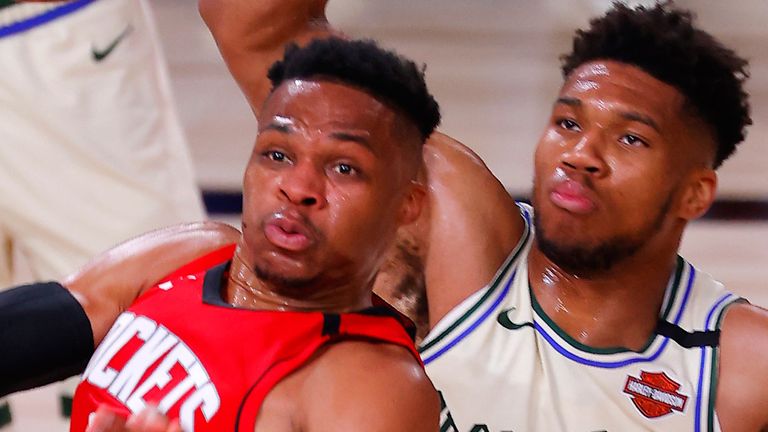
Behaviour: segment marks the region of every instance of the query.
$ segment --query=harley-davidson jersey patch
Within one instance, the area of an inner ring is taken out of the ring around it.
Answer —
[[[681,385],[667,376],[664,372],[654,373],[642,371],[639,379],[633,376],[628,376],[623,392],[631,396],[632,401],[638,410],[647,418],[657,418],[671,413],[674,411],[683,412],[688,398],[689,397],[678,392]]]

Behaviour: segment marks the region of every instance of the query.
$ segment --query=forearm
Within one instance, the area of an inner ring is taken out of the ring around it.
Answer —
[[[295,35],[312,26],[326,24],[325,11],[327,0],[199,0],[199,9],[201,15],[217,42],[225,42],[247,47],[254,50],[263,50],[281,46]]]
[[[66,288],[55,282],[32,284],[14,288],[0,293],[0,369],[0,396],[54,382],[77,374],[83,371],[94,350],[93,337],[89,320],[82,307]]]
[[[281,57],[285,45],[290,42],[305,43],[314,38],[341,34],[330,27],[325,16],[326,0],[199,0],[199,6],[201,15],[209,28],[230,71],[244,93],[256,115],[271,88],[266,75],[269,66]]]

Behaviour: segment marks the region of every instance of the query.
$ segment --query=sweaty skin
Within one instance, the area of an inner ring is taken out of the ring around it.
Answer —
[[[607,271],[585,271],[582,262],[553,262],[536,244],[531,253],[529,274],[536,297],[555,322],[578,341],[595,346],[639,347],[653,331],[665,287],[685,225],[708,210],[714,198],[717,180],[711,168],[715,145],[707,127],[683,108],[684,97],[675,89],[632,66],[611,62],[593,62],[582,66],[568,78],[553,108],[553,115],[537,147],[534,202],[542,233],[567,248],[580,244],[597,247],[610,241],[624,259],[603,265]],[[423,149],[430,203],[419,222],[402,230],[399,237],[418,243],[417,251],[423,264],[430,324],[434,325],[458,303],[489,282],[504,259],[520,238],[524,224],[511,198],[478,157],[460,143],[436,132]],[[324,18],[325,1],[284,2],[270,1],[200,0],[200,12],[217,40],[223,56],[254,111],[258,114],[268,82],[257,83],[259,76],[248,70],[264,70],[277,56],[285,43],[335,33]],[[725,315],[721,340],[719,386],[716,409],[724,431],[759,431],[768,427],[768,391],[760,384],[768,374],[768,363],[752,360],[768,357],[768,312],[753,306],[738,303]],[[625,318],[631,305],[633,321]],[[268,27],[268,35],[254,30]],[[411,265],[411,271],[419,272],[419,265]],[[564,240],[573,235],[572,244]]]

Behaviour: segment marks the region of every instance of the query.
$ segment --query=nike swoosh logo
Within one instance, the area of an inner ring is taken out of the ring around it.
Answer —
[[[529,322],[524,322],[520,324],[513,322],[509,316],[509,313],[514,311],[517,308],[513,307],[506,309],[502,310],[497,316],[497,322],[502,326],[510,330],[516,330],[525,327],[529,327],[534,328],[533,323]]]
[[[130,24],[117,36],[115,40],[102,50],[97,49],[96,47],[92,47],[92,54],[93,58],[96,62],[100,62],[104,60],[108,56],[109,56],[125,37],[126,37],[132,32],[133,28]]]

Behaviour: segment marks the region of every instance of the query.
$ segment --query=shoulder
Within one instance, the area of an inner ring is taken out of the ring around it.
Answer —
[[[768,310],[746,303],[736,303],[729,307],[723,319],[721,341],[721,356],[724,360],[728,357],[732,356],[744,361],[742,354],[766,354],[768,359]],[[768,373],[768,362],[761,362],[749,368],[752,369],[762,367]]]
[[[82,268],[65,279],[63,283],[83,306],[91,322],[94,332],[95,343],[99,343],[119,314],[123,311],[142,293],[164,277],[180,267],[202,256],[228,245],[235,243],[239,237],[239,231],[228,225],[216,222],[199,222],[178,225],[153,231],[136,237],[98,255]]]
[[[768,338],[768,311],[759,307],[743,303],[732,305],[724,316],[720,344],[720,364],[716,408],[721,421],[726,429],[731,425],[739,425],[738,430],[761,430],[768,427],[768,413],[765,409],[768,404],[768,389],[764,384],[768,378]]]
[[[234,243],[239,237],[240,233],[237,229],[230,225],[222,222],[214,221],[201,221],[175,225],[149,232],[127,241],[122,246],[132,244],[136,246],[143,244],[150,246],[157,245],[170,241],[186,241],[197,242],[202,245]]]
[[[312,363],[305,382],[307,391],[303,393],[310,398],[303,401],[307,431],[350,431],[357,430],[380,431],[398,430],[403,431],[425,431],[438,429],[439,413],[439,401],[435,390],[418,361],[404,348],[390,344],[358,341],[345,341],[330,346]]]
[[[109,268],[110,270],[119,269],[121,264],[134,260],[138,260],[145,256],[153,256],[169,253],[180,258],[194,257],[199,256],[199,251],[209,251],[237,241],[240,234],[238,230],[231,226],[222,222],[204,221],[175,225],[148,232],[127,240],[109,249],[94,257],[83,269],[69,277],[69,280],[86,272],[97,272],[101,269]],[[184,264],[176,258],[173,263]]]
[[[126,241],[93,257],[82,269],[64,279],[64,284],[74,291],[87,291],[106,279],[115,282],[123,281],[133,287],[145,289],[179,267],[199,257],[237,241],[240,234],[238,230],[226,224],[218,222],[197,222],[171,226],[146,233]],[[128,299],[132,301],[140,291],[135,291]]]

